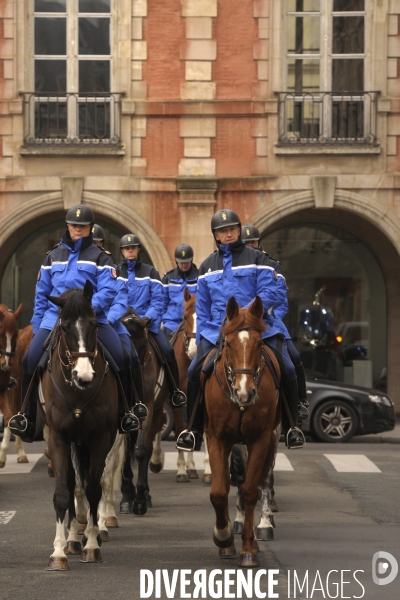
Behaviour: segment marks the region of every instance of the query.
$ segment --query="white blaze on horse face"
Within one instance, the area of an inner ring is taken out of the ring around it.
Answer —
[[[246,383],[247,383],[247,374],[242,374],[239,384],[238,389],[238,394],[239,398],[242,402],[246,402],[248,398],[248,392]],[[247,343],[249,339],[249,335],[248,331],[240,331],[239,336],[238,334],[239,339],[242,344],[243,348],[243,363],[242,368],[245,369],[247,368],[246,363],[246,351]]]
[[[74,370],[76,374],[76,379],[79,381],[89,382],[92,381],[94,375],[94,371],[89,357],[79,357],[75,365]],[[87,352],[87,350],[84,343],[82,329],[82,322],[80,317],[76,324],[78,335],[78,352],[82,353]]]
[[[12,338],[11,334],[7,333],[6,334],[6,341],[7,339],[6,346],[6,351],[7,353],[11,353],[12,349]],[[10,369],[10,357],[6,355],[5,356],[5,362],[3,368],[7,369],[6,370]]]
[[[188,348],[187,354],[189,359],[191,360],[193,359],[197,349],[196,342],[196,338],[190,338]],[[193,315],[193,333],[195,334],[197,330],[197,315],[195,312]]]

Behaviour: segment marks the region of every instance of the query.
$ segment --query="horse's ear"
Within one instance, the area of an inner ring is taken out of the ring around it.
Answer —
[[[252,303],[250,307],[250,311],[253,315],[259,319],[261,319],[263,315],[264,311],[264,307],[261,298],[257,295],[255,299]]]
[[[17,321],[22,311],[23,306],[22,302],[18,307],[14,314],[15,321],[16,319]]]
[[[84,295],[86,299],[90,302],[91,302],[93,295],[93,286],[90,280],[86,280],[86,282],[84,288]]]
[[[185,287],[184,292],[184,299],[187,303],[191,297],[191,295],[187,287]]]
[[[228,300],[226,312],[227,314],[228,320],[231,320],[237,316],[239,312],[239,307],[235,298],[233,296]]]
[[[65,298],[63,298],[55,296],[51,296],[47,294],[45,294],[46,298],[51,302],[57,306],[62,307],[65,305]]]

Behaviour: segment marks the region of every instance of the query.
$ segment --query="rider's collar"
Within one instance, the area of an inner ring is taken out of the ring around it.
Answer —
[[[61,243],[69,247],[73,251],[79,251],[89,246],[93,243],[93,238],[92,231],[89,236],[78,239],[75,243],[71,238],[68,230],[64,232],[64,233],[61,239]]]
[[[245,244],[241,238],[240,238],[235,242],[228,244],[224,245],[219,243],[218,246],[219,251],[223,253],[224,254],[231,252],[232,253],[239,250],[242,250],[245,245]]]

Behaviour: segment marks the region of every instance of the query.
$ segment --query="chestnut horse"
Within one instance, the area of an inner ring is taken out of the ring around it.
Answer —
[[[98,540],[98,509],[102,494],[101,481],[105,467],[107,455],[113,446],[117,434],[118,394],[117,381],[97,344],[97,322],[91,303],[93,292],[92,284],[87,280],[84,290],[71,288],[59,297],[49,296],[49,300],[60,307],[59,322],[53,331],[49,349],[50,356],[39,387],[40,404],[44,406],[45,417],[49,430],[48,446],[55,474],[55,491],[53,501],[56,514],[56,534],[54,542],[54,551],[49,560],[46,570],[65,570],[69,569],[67,554],[81,554],[81,562],[98,562],[102,560]],[[85,532],[86,545],[82,552],[78,536],[78,522],[75,511],[74,498],[75,487],[84,488],[89,507]],[[67,540],[65,536],[64,522],[67,509],[69,513],[68,520],[69,535]]]
[[[141,317],[130,307],[129,314],[121,320],[127,328],[134,342],[142,367],[144,394],[144,401],[148,410],[148,416],[143,420],[141,431],[126,435],[126,448],[122,474],[120,512],[144,515],[152,504],[148,481],[148,471],[153,448],[153,441],[156,434],[161,430],[163,421],[163,406],[170,396],[164,368],[159,362],[156,353],[149,340],[149,333],[147,327],[148,320]],[[138,464],[138,473],[136,491],[133,482],[133,464],[135,459]],[[159,464],[159,468],[153,470],[160,471],[163,466]]]
[[[18,384],[20,379],[22,356],[27,347],[24,347],[22,351],[20,342],[24,337],[25,330],[18,332],[18,319],[22,311],[22,305],[21,303],[15,312],[11,311],[5,304],[0,304],[0,409],[4,416],[4,429],[3,440],[0,447],[0,468],[5,467],[11,434],[8,428],[8,421],[20,408],[20,388]],[[17,462],[22,463],[28,462],[21,439],[17,436],[15,444],[18,455]]]
[[[204,390],[206,411],[205,418],[205,429],[207,437],[211,469],[213,475],[210,496],[216,515],[213,540],[220,549],[220,556],[224,558],[235,556],[234,535],[228,513],[229,475],[229,456],[235,443],[245,443],[248,453],[246,475],[241,490],[245,513],[242,535],[242,546],[239,563],[241,567],[259,567],[257,543],[254,538],[254,512],[258,497],[259,485],[272,466],[275,454],[275,440],[274,433],[279,423],[280,415],[277,409],[278,394],[275,384],[275,380],[264,359],[262,333],[266,329],[262,320],[264,309],[261,298],[257,297],[248,309],[240,308],[233,297],[227,302],[227,320],[223,327],[224,342],[220,357],[215,361],[213,374],[205,382]]]

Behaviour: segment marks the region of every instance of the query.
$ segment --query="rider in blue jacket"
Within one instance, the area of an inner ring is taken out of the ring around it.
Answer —
[[[190,419],[200,388],[200,374],[205,358],[212,348],[216,346],[222,323],[226,313],[226,303],[232,295],[241,307],[249,306],[257,295],[261,297],[264,307],[264,318],[267,328],[263,335],[264,342],[275,352],[280,365],[282,376],[282,384],[292,414],[297,422],[298,390],[295,370],[288,353],[285,338],[288,334],[285,325],[273,316],[273,309],[279,302],[278,276],[272,263],[267,256],[260,251],[245,245],[241,237],[241,224],[238,215],[230,209],[224,209],[217,212],[211,220],[211,229],[219,249],[209,256],[200,266],[196,302],[197,324],[197,352],[189,368],[188,377],[188,419]],[[203,404],[199,404],[198,409],[194,417],[192,430],[182,432],[177,439],[177,448],[183,450],[199,450],[201,446],[203,427]],[[289,448],[298,448],[304,446],[304,436],[298,428],[288,430],[287,443]]]
[[[259,230],[253,225],[246,224],[242,226],[242,238],[245,244],[262,251],[272,261],[275,266],[276,271],[278,275],[278,282],[280,293],[280,300],[277,307],[275,305],[273,311],[274,317],[282,321],[286,315],[288,310],[288,303],[287,286],[285,278],[281,273],[281,266],[279,262],[269,256],[263,249],[261,243],[261,236]],[[307,397],[306,380],[304,369],[299,352],[294,345],[289,333],[286,339],[289,355],[295,367],[298,385],[299,401],[299,408],[298,417],[300,422],[306,419],[309,414],[309,405]]]
[[[170,389],[171,402],[174,408],[182,407],[186,402],[186,395],[178,389],[179,376],[178,367],[173,349],[164,332],[160,327],[162,318],[164,301],[163,294],[163,286],[158,272],[153,266],[143,263],[139,257],[141,246],[139,238],[131,233],[123,236],[120,241],[120,249],[124,259],[117,267],[118,275],[128,279],[128,304],[137,312],[140,317],[148,320],[147,328],[162,354],[167,364],[166,372]]]
[[[180,244],[175,250],[175,255],[176,267],[165,274],[162,280],[164,290],[163,323],[163,328],[167,336],[168,336],[180,326],[183,317],[184,291],[186,287],[191,294],[195,294],[197,290],[198,269],[193,262],[193,251],[192,247],[186,244]]]
[[[116,294],[117,273],[112,260],[104,251],[93,243],[91,230],[94,223],[94,214],[91,208],[83,204],[72,206],[68,211],[66,217],[67,230],[63,235],[60,242],[47,254],[39,271],[35,297],[34,312],[31,322],[34,336],[22,362],[23,373],[21,385],[22,402],[25,398],[32,377],[43,353],[45,343],[58,318],[59,308],[48,300],[45,294],[57,296],[72,288],[83,288],[88,279],[92,284],[94,291],[92,302],[98,324],[98,337],[115,361],[123,385],[127,378],[126,367],[121,342],[114,330],[108,322],[107,314]],[[35,431],[37,402],[37,386],[32,386],[25,413],[20,413],[10,419],[9,424],[11,431],[28,442],[33,441]],[[119,395],[120,432],[136,431],[140,424],[136,416],[129,411],[124,414],[125,410],[123,398]],[[129,387],[124,386],[125,394],[129,401]]]

